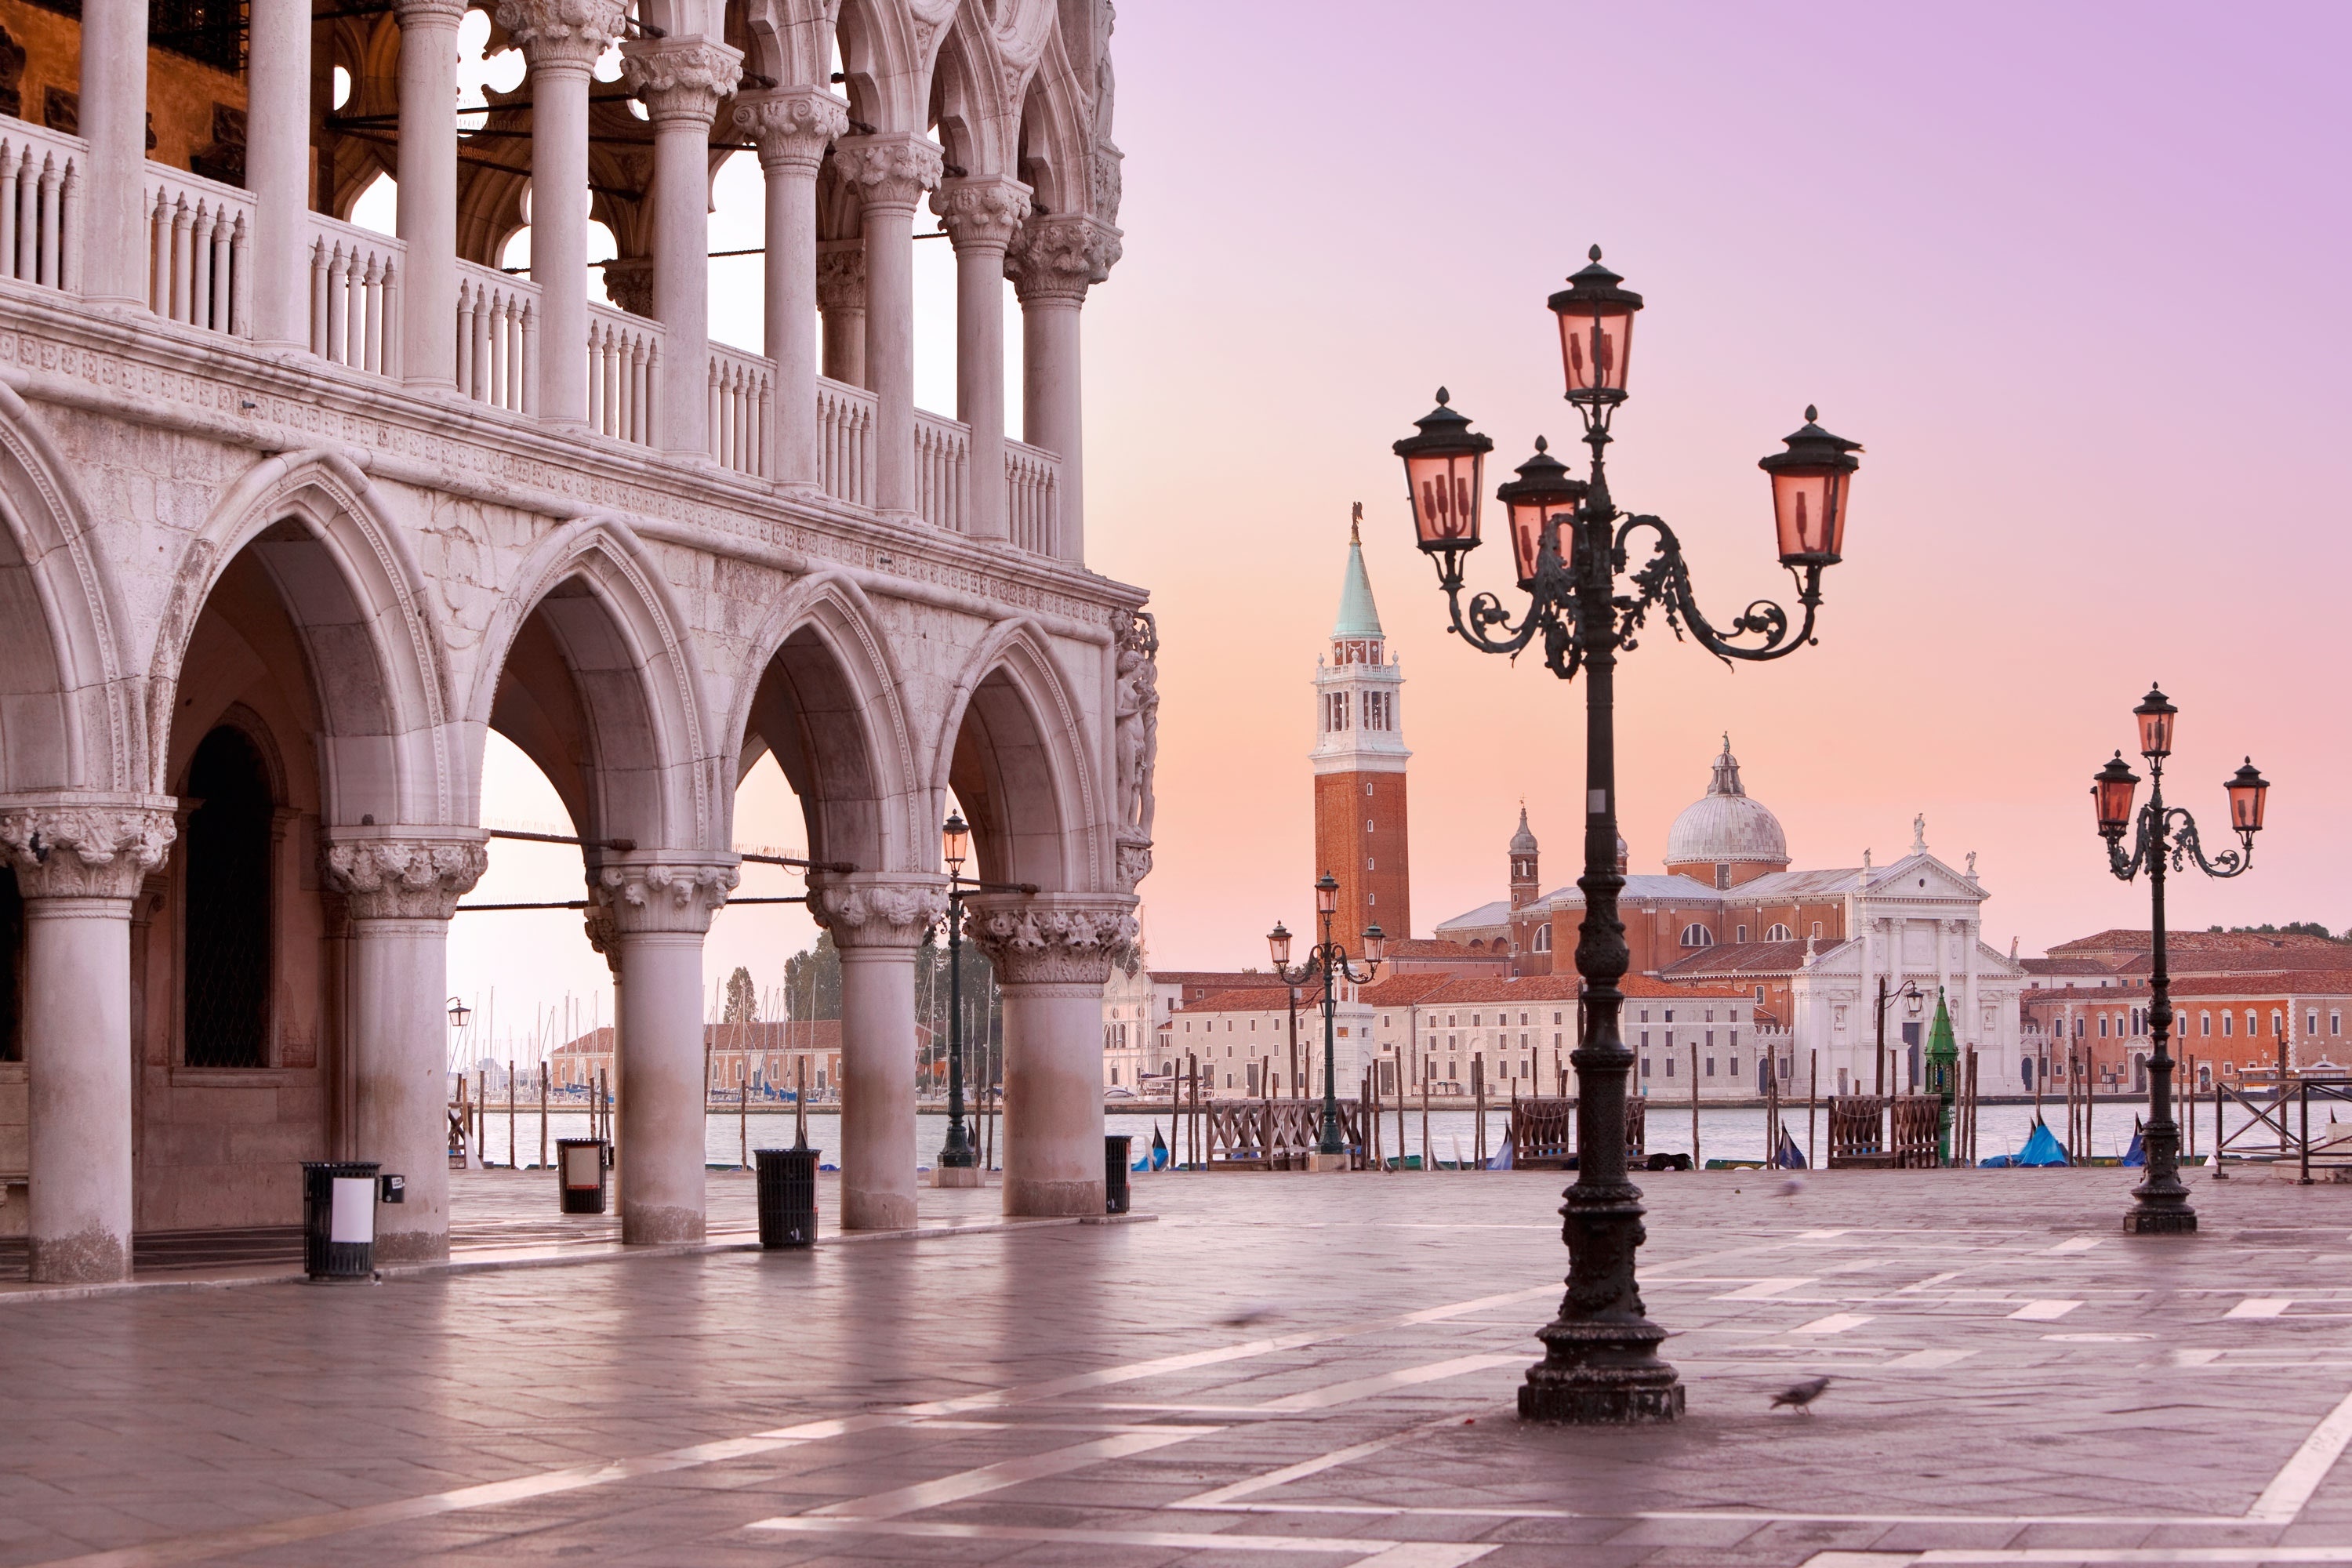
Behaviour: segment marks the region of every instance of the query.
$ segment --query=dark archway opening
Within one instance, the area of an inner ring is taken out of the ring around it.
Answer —
[[[0,868],[0,1061],[22,1061],[21,1019],[24,952],[24,909],[14,868]]]
[[[275,805],[266,765],[252,742],[234,727],[222,726],[206,734],[191,763],[185,794],[200,801],[186,827],[184,990],[184,1063],[191,1068],[258,1068],[268,1066],[268,1014],[272,983],[271,866]]]

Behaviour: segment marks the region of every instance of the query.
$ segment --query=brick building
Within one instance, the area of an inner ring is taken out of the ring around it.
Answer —
[[[1401,738],[1401,666],[1388,654],[1357,534],[1352,527],[1340,604],[1328,654],[1318,658],[1315,682],[1318,700],[1317,742],[1310,754],[1314,784],[1316,872],[1331,874],[1339,882],[1334,936],[1353,951],[1363,930],[1377,922],[1391,938],[1412,937],[1405,766],[1410,755]]]

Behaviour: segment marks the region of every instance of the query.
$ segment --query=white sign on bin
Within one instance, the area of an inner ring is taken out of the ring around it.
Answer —
[[[337,1177],[332,1180],[330,1241],[336,1244],[355,1243],[372,1245],[377,1184],[373,1177]]]
[[[574,1146],[564,1151],[563,1182],[566,1187],[574,1190],[597,1190],[601,1184],[601,1151],[596,1145],[583,1147]]]

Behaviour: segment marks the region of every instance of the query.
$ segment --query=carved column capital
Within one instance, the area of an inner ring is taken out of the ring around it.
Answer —
[[[966,934],[989,958],[1000,984],[1010,985],[1069,985],[1099,987],[1108,981],[1111,969],[1133,952],[1139,928],[1134,913],[1138,900],[1132,896],[1042,893],[1034,896],[994,895],[966,901]]]
[[[642,859],[628,858],[608,860],[593,869],[589,877],[590,932],[593,942],[606,934],[622,938],[646,933],[706,933],[714,914],[740,879],[734,857],[665,855],[656,850]],[[601,912],[611,923],[602,931],[595,917]]]
[[[741,77],[741,51],[708,38],[634,38],[623,44],[623,80],[646,101],[650,121],[656,125],[695,125],[708,130],[721,100],[732,94]]]
[[[625,0],[499,0],[495,19],[512,35],[532,69],[568,67],[583,70],[590,68],[604,51],[623,31],[627,15]]]
[[[848,134],[848,105],[837,96],[819,89],[803,87],[774,89],[739,96],[733,114],[734,125],[756,144],[762,168],[791,167],[814,176],[834,140]]]
[[[387,919],[446,921],[453,917],[457,900],[474,887],[487,868],[487,834],[478,830],[337,826],[320,831],[320,871],[329,887],[346,897],[350,917],[355,920]]]
[[[1006,274],[1014,281],[1017,297],[1024,303],[1036,300],[1059,300],[1080,304],[1091,285],[1105,280],[1121,255],[1121,230],[1085,215],[1043,215],[1030,216],[1007,249]]]
[[[820,249],[817,258],[816,290],[820,309],[863,309],[866,302],[866,257],[862,248],[853,246],[837,249]]]
[[[68,794],[48,801],[0,804],[0,851],[15,869],[20,893],[25,899],[82,898],[130,900],[138,892],[142,879],[163,863],[176,835],[174,803],[168,797]]]
[[[399,26],[404,31],[419,27],[442,27],[455,29],[460,26],[467,6],[467,0],[393,0],[393,9]]]
[[[944,173],[943,155],[936,143],[914,132],[887,132],[836,140],[834,150],[835,165],[841,179],[857,193],[866,207],[900,207],[910,213],[919,205],[923,193],[939,187]]]
[[[1008,176],[961,177],[943,183],[931,195],[929,204],[959,253],[972,247],[1006,248],[1032,212],[1033,195],[1030,186]]]
[[[812,874],[809,879],[809,910],[813,919],[832,933],[836,948],[915,948],[946,912],[945,879],[919,873]]]

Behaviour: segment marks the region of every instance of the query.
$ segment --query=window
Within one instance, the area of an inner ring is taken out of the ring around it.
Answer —
[[[1736,927],[1736,941],[1742,943],[1748,942],[1748,927],[1745,924],[1740,924]]]
[[[1765,987],[1759,984],[1754,987],[1754,1001],[1759,1005],[1765,1000]]]
[[[2316,1010],[2309,1010],[2306,1015],[2306,1034],[2315,1036],[2319,1033]]]
[[[2250,1008],[2245,1014],[2247,1037],[2254,1037],[2259,1032],[2257,1026],[2257,1016],[2254,1010]]]
[[[1822,924],[1819,921],[1813,921],[1811,927],[1811,935],[1814,938],[1820,938],[1822,934]]]
[[[1641,1075],[1644,1079],[1652,1076],[1651,1059],[1645,1056],[1641,1060]]]
[[[1786,942],[1793,940],[1791,930],[1785,924],[1777,922],[1768,928],[1764,939],[1769,942]],[[1819,935],[1818,925],[1814,934]]]
[[[2221,1016],[2222,1034],[2226,1038],[2232,1034],[2233,1016],[2226,1011]]]
[[[2109,1021],[2106,1015],[2101,1014],[2098,1019],[2100,1037],[2109,1037]]]
[[[1373,795],[1373,786],[1371,783],[1367,782],[1364,787],[1364,793],[1367,797]]]
[[[1705,1058],[1705,1067],[1706,1076],[1716,1076],[1716,1059],[1713,1056],[1709,1056]]]
[[[1374,858],[1367,856],[1366,869],[1370,871],[1376,868],[1375,861]]]
[[[2209,1037],[2212,1034],[2212,1020],[2210,1013],[2200,1013],[2200,1036]]]
[[[2283,1036],[2283,1021],[2281,1013],[2277,1010],[2273,1010],[2271,1015],[2271,1025],[2273,1037]]]
[[[1675,1072],[1675,1065],[1674,1057],[1670,1049],[1664,1057],[1664,1076],[1673,1077]]]
[[[1717,889],[1728,889],[1731,886],[1729,864],[1717,864],[1715,868],[1715,885]]]
[[[2337,1011],[2331,1011],[2329,1017],[2329,1036],[2341,1036],[2341,1013]]]
[[[1555,1026],[1561,1024],[1563,1020],[1562,1013],[1559,1011],[1555,1011],[1552,1021]]]
[[[1695,922],[1685,927],[1681,934],[1681,946],[1686,949],[1697,949],[1710,946],[1714,940],[1711,933],[1704,924]]]

